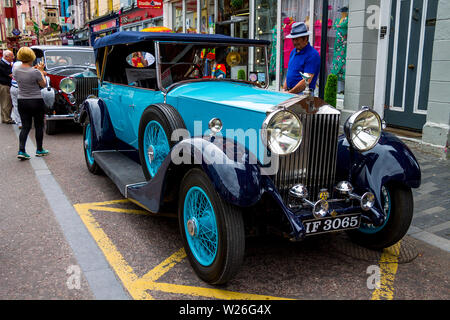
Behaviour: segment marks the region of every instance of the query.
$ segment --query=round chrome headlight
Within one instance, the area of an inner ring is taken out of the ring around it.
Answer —
[[[59,86],[60,86],[60,90],[66,94],[71,94],[75,91],[76,87],[76,83],[75,82],[72,78],[66,77],[61,80]]]
[[[270,150],[270,151],[280,155],[286,155],[295,152],[300,145],[302,140],[303,126],[300,119],[292,112],[285,110],[281,110],[271,113],[265,120],[262,127],[262,137],[263,141]]]
[[[363,109],[357,112],[350,117],[345,124],[344,129],[347,139],[351,144],[354,148],[361,152],[367,151],[373,148],[378,142],[380,138],[382,130],[382,122],[380,116],[374,111],[367,108],[363,108]]]

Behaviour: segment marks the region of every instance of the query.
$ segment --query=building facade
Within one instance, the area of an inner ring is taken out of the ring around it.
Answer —
[[[17,50],[19,47],[19,39],[20,33],[17,16],[16,1],[12,0],[2,0],[0,3],[0,49],[4,50],[8,49],[12,49]]]
[[[449,138],[450,108],[449,81],[445,76],[450,70],[450,3],[446,0],[425,0],[421,1],[405,0],[398,1],[392,0],[356,0],[350,0],[349,26],[347,60],[348,66],[343,114],[348,115],[362,105],[372,106],[384,119],[389,126],[422,133],[417,139],[412,139],[438,153],[443,157],[448,158],[447,150]],[[377,17],[373,28],[373,17]]]
[[[447,157],[450,120],[450,84],[447,75],[450,69],[450,1],[445,0],[281,0],[165,0],[164,5],[164,25],[175,32],[220,33],[234,36],[270,40],[272,44],[268,57],[270,69],[270,89],[280,90],[285,77],[288,59],[292,44],[285,36],[289,33],[293,22],[304,21],[309,27],[311,44],[322,56],[322,75],[315,93],[322,96],[328,76],[333,73],[337,78],[337,106],[342,112],[342,123],[361,106],[369,106],[375,109],[384,119],[389,127],[404,129],[417,132],[419,138],[414,139]],[[264,59],[255,53],[248,59]]]

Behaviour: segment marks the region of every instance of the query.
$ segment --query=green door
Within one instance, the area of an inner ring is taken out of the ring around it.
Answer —
[[[391,16],[391,33],[389,47],[386,85],[385,118],[388,125],[417,130],[422,130],[426,120],[428,98],[433,46],[438,0],[402,0],[392,1]]]

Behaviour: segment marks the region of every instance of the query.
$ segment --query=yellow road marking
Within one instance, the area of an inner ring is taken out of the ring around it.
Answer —
[[[398,258],[400,254],[401,241],[396,244],[388,248],[384,249],[379,261],[380,273],[381,275],[380,280],[380,284],[379,288],[375,289],[372,295],[372,300],[393,300],[394,296],[394,282],[398,267]]]
[[[178,263],[182,261],[185,257],[186,259],[186,254],[184,248],[182,248],[173,254],[159,265],[150,271],[141,278],[140,281],[147,281],[152,282],[157,280],[160,278]]]
[[[77,204],[73,206],[79,214],[82,220],[107,259],[110,264],[113,268],[125,287],[126,287],[133,298],[135,299],[139,298],[152,299],[152,297],[148,294],[143,295],[143,293],[135,290],[133,285],[138,279],[131,266],[126,261],[92,215],[90,211],[90,205],[81,204]]]
[[[131,266],[126,261],[95,219],[91,211],[103,211],[134,214],[144,214],[148,212],[141,210],[127,209],[108,207],[108,205],[123,203],[129,203],[127,199],[102,202],[79,204],[75,204],[74,207],[80,216],[82,220],[102,251],[111,266],[114,270],[133,299],[145,300],[154,299],[147,291],[157,291],[175,294],[179,294],[220,299],[264,300],[287,300],[286,298],[235,292],[221,289],[198,287],[156,282],[158,280],[178,263],[187,257],[183,248],[177,251],[142,277],[138,277]]]

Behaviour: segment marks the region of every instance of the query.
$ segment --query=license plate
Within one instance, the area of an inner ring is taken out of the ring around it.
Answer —
[[[350,215],[345,215],[334,217],[324,218],[320,219],[308,220],[303,221],[306,231],[306,235],[309,235],[325,233],[359,228],[361,219],[361,214],[352,214]]]

